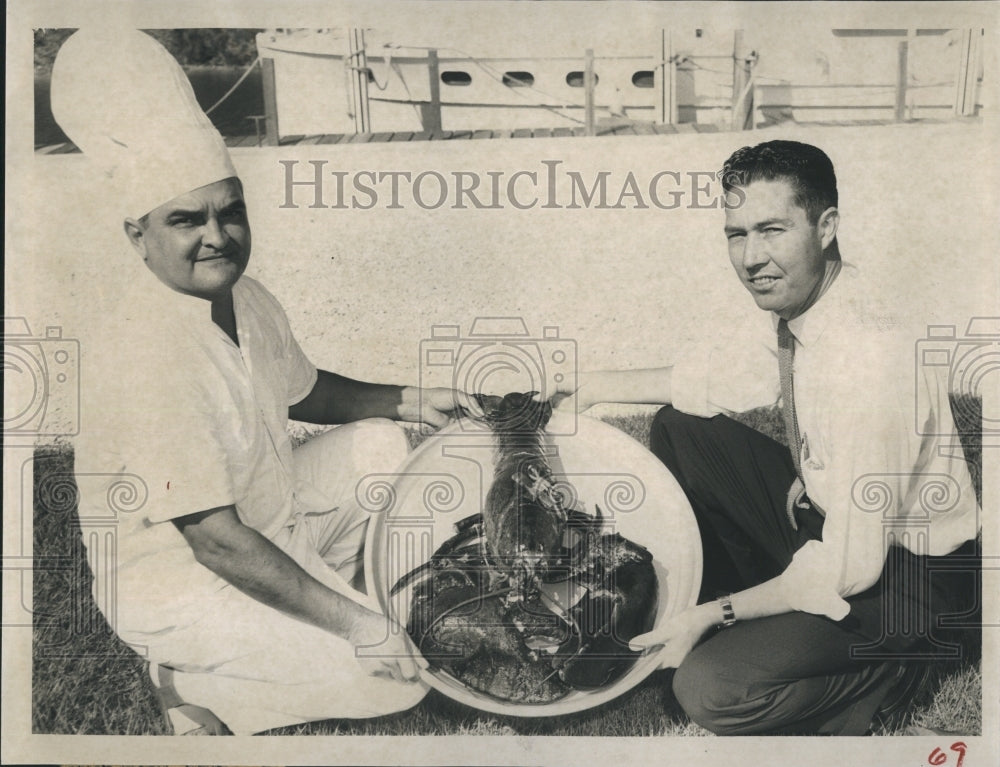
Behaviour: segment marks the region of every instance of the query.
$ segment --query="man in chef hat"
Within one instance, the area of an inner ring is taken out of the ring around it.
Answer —
[[[478,406],[460,391],[367,384],[315,368],[303,354],[275,297],[245,273],[252,245],[242,186],[222,139],[197,103],[187,77],[170,54],[144,32],[106,28],[79,30],[64,43],[53,69],[52,104],[57,121],[92,164],[96,189],[118,196],[133,257],[108,266],[127,286],[88,347],[90,380],[76,453],[81,516],[115,514],[117,554],[109,566],[117,599],[101,607],[120,637],[148,659],[157,695],[176,732],[247,733],[317,719],[378,716],[412,707],[426,693],[404,631],[383,616],[371,596],[360,592],[361,552],[368,516],[360,483],[366,475],[393,473],[408,452],[405,436],[392,419],[442,425],[462,408],[478,413]],[[342,425],[293,450],[286,432],[287,419]]]

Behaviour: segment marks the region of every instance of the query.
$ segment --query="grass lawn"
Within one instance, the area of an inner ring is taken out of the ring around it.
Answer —
[[[59,445],[35,450],[34,553],[33,732],[57,734],[163,734],[167,733],[140,658],[117,639],[94,604],[90,591],[92,578],[82,541],[72,485],[73,450]],[[670,693],[671,671],[659,671],[621,697],[601,707],[557,718],[520,719],[489,714],[461,705],[432,690],[420,704],[409,711],[372,720],[331,720],[272,730],[272,734],[331,735],[515,734],[520,735],[687,736],[710,734],[689,721]],[[981,733],[981,644],[977,631],[962,639],[962,659],[936,665],[933,682],[920,698],[910,718],[914,724],[970,735]],[[978,492],[980,486],[981,450],[978,401],[963,398],[953,410]],[[783,442],[781,415],[772,409],[743,413],[738,419]],[[608,422],[646,444],[651,416],[645,415],[609,418]],[[879,734],[899,734],[901,729]]]

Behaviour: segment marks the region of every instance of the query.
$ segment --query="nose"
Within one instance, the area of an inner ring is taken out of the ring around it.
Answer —
[[[765,264],[769,259],[766,250],[765,244],[755,232],[751,232],[744,239],[742,258],[742,262],[745,270],[751,272],[755,271]]]
[[[220,251],[228,243],[229,237],[224,228],[220,226],[217,218],[213,216],[208,218],[203,229],[202,239],[203,245]]]

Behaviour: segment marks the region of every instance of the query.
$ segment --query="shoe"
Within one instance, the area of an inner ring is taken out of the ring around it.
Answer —
[[[150,663],[147,666],[149,676],[154,688],[158,704],[170,734],[196,736],[231,735],[232,733],[220,719],[209,709],[184,702],[180,697],[173,683],[174,668]]]
[[[887,730],[896,730],[902,725],[913,703],[927,686],[930,680],[932,669],[930,663],[918,661],[903,661],[899,664],[895,682],[889,690],[873,717],[873,726],[880,726]]]

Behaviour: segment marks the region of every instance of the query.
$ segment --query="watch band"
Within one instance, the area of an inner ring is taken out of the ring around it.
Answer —
[[[723,611],[723,619],[720,625],[723,628],[731,626],[737,622],[731,601],[731,595],[719,596],[717,600]]]

